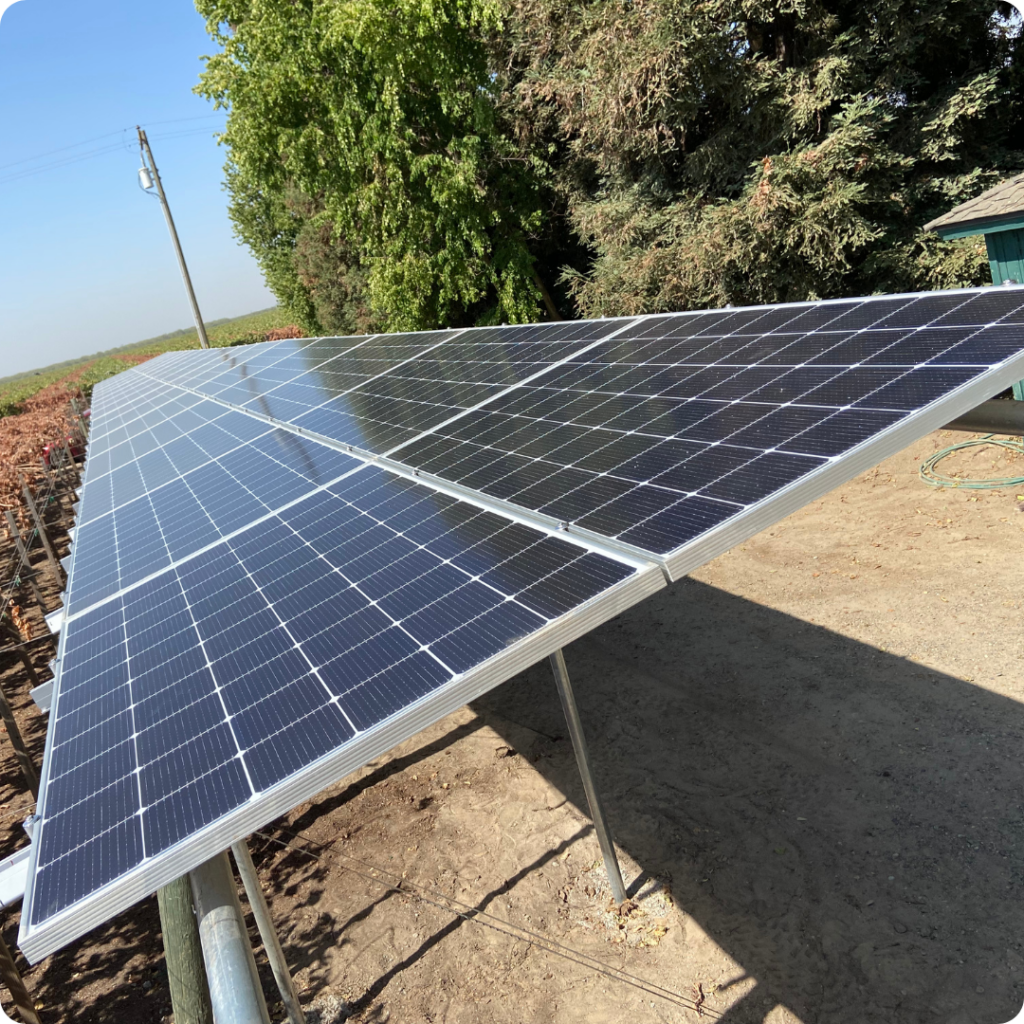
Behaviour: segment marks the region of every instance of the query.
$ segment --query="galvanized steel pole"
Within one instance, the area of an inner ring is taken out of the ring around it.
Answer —
[[[200,342],[202,348],[209,349],[210,345],[189,274],[174,222],[148,139],[144,130],[137,126],[140,145],[148,157],[149,167],[152,173],[157,191],[165,216],[191,306]]]
[[[611,835],[592,775],[586,742],[562,651],[559,649],[550,656],[550,660],[575,753],[613,896],[618,905],[626,902],[627,896]]]
[[[215,1024],[270,1024],[268,1012],[243,917],[236,884],[226,850],[193,870],[190,876]]]

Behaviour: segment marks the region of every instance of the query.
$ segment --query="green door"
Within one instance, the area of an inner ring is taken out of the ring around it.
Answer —
[[[1000,285],[1009,279],[1019,284],[1024,284],[1024,229],[991,232],[985,235],[992,279],[995,285]],[[1024,400],[1024,380],[1013,386],[1014,397],[1019,400]]]

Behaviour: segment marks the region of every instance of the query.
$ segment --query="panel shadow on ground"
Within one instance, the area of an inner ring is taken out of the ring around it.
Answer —
[[[647,872],[669,879],[677,905],[757,981],[757,987],[722,1018],[730,1024],[758,1022],[781,1003],[806,1022],[1004,1021],[1013,1018],[1024,999],[1019,927],[1024,919],[1020,749],[1024,705],[700,582],[684,580],[593,632],[565,652],[614,838]],[[581,809],[587,805],[569,742],[565,738],[565,727],[550,671],[544,662],[475,702],[473,708]],[[661,976],[659,982],[678,991],[677,979]]]

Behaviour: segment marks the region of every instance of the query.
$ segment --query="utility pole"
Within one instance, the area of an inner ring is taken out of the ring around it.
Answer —
[[[137,126],[140,146],[143,156],[143,166],[139,172],[140,186],[147,191],[155,185],[165,216],[190,302],[202,349],[210,349],[209,342],[190,278],[173,219],[162,184],[152,151],[145,132],[141,127]],[[145,163],[148,156],[148,169]]]

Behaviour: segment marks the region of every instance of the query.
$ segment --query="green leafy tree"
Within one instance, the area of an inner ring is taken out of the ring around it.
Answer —
[[[617,314],[980,284],[988,280],[984,246],[978,238],[946,243],[921,229],[925,222],[1024,166],[1024,130],[1019,18],[998,0],[616,0],[196,0],[221,51],[209,59],[199,91],[229,109],[227,180],[237,234],[252,248],[278,298],[309,328],[333,330],[407,329],[575,315]]]
[[[230,111],[224,141],[229,148],[227,182],[237,234],[254,251],[275,294],[309,326],[346,327],[375,323],[387,329],[416,329],[482,321],[536,320],[546,297],[533,247],[543,232],[544,213],[538,169],[505,138],[499,126],[486,41],[499,30],[498,9],[488,0],[196,0],[221,51],[209,58],[198,91]]]

